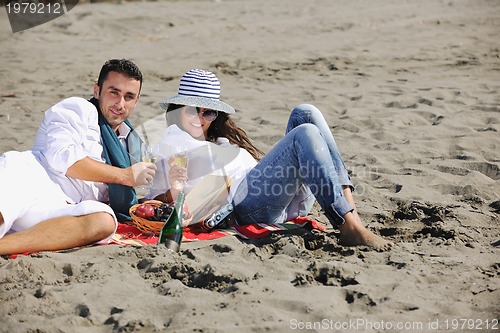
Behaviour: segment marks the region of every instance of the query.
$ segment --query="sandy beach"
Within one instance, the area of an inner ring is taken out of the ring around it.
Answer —
[[[289,111],[301,102],[315,104],[326,116],[356,187],[355,198],[362,219],[369,229],[395,242],[392,250],[381,253],[364,247],[341,247],[337,233],[317,207],[311,216],[328,226],[325,232],[299,230],[276,232],[264,239],[246,240],[231,236],[216,240],[185,243],[177,255],[160,246],[95,246],[62,253],[46,252],[13,258],[0,257],[0,332],[431,332],[500,331],[500,125],[500,1],[489,0],[423,1],[225,0],[219,1],[176,1],[81,3],[60,18],[23,32],[12,33],[6,13],[0,9],[0,152],[30,149],[44,111],[61,99],[72,96],[91,97],[94,82],[103,63],[110,58],[130,58],[140,67],[145,77],[140,100],[130,120],[137,125],[163,113],[157,102],[176,93],[180,76],[193,67],[216,72],[222,84],[221,98],[238,110],[234,118],[264,152],[283,136]]]

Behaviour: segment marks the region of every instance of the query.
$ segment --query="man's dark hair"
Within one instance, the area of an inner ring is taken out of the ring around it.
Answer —
[[[106,80],[109,72],[116,72],[139,81],[140,81],[140,90],[142,87],[142,81],[143,79],[142,74],[138,67],[131,61],[126,59],[111,59],[106,62],[101,69],[98,79],[97,84],[101,90],[103,83]]]

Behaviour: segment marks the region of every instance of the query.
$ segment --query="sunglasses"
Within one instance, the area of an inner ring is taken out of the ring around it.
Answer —
[[[197,107],[187,106],[184,108],[185,115],[189,118],[193,119],[192,118],[196,117],[200,113],[202,114],[202,118],[206,121],[212,121],[216,119],[218,115],[218,111],[210,109],[207,109],[201,112],[201,108]]]

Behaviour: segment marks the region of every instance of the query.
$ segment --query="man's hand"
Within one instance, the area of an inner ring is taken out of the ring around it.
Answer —
[[[124,184],[130,186],[137,186],[150,184],[153,180],[155,175],[156,169],[156,165],[153,163],[143,162],[139,162],[134,164],[130,167],[132,174],[131,184]]]
[[[137,186],[149,184],[154,178],[156,169],[156,165],[153,163],[142,162],[136,163],[130,167],[126,168],[120,168],[112,166],[102,162],[96,161],[88,157],[85,157],[72,165],[68,170],[66,174],[69,177],[90,181],[99,182],[110,184],[121,184],[127,186]]]

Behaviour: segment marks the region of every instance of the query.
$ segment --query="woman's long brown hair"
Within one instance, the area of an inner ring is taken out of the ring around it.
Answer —
[[[246,132],[235,124],[228,114],[219,111],[216,119],[211,124],[208,130],[206,140],[212,142],[216,142],[217,138],[222,137],[227,138],[231,144],[234,144],[248,151],[252,156],[252,157],[258,161],[265,153],[254,145],[249,138]],[[184,105],[170,104],[167,110],[167,121],[168,125],[175,124],[182,128],[177,112],[168,113],[170,111],[184,107],[182,106]]]
[[[228,139],[231,144],[235,144],[244,149],[248,151],[258,162],[264,154],[264,152],[255,146],[251,141],[245,131],[236,125],[229,115],[223,112],[219,112],[217,118],[213,121],[208,130],[207,135],[208,136],[207,141],[215,142],[218,137],[223,137]]]

